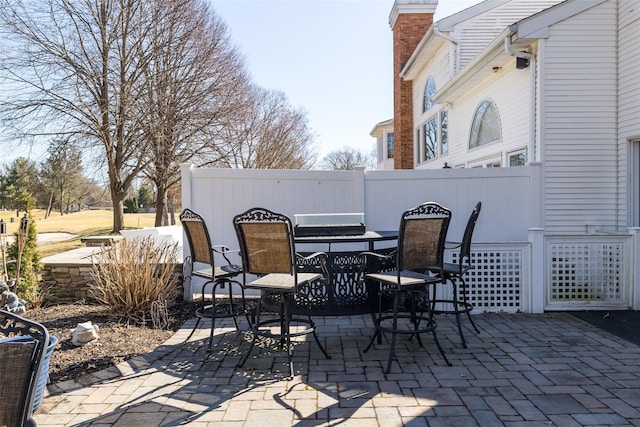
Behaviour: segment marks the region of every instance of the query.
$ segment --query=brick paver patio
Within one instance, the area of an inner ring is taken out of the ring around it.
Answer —
[[[35,417],[40,427],[69,426],[285,426],[554,426],[640,426],[640,347],[602,331],[567,314],[477,314],[474,318],[481,332],[478,336],[469,327],[465,331],[470,348],[462,349],[452,317],[438,316],[438,336],[453,366],[449,367],[444,364],[430,336],[423,336],[426,351],[415,342],[399,337],[394,365],[389,376],[383,373],[388,348],[386,341],[362,355],[371,333],[371,320],[366,316],[316,318],[319,334],[332,358],[325,360],[312,339],[298,344],[294,351],[296,377],[287,380],[286,354],[268,347],[254,352],[244,368],[236,369],[235,365],[248,346],[246,334],[237,334],[226,323],[224,330],[216,330],[214,351],[207,353],[208,324],[203,325],[186,345],[180,345],[195,324],[190,321],[165,344],[152,353],[75,382],[53,385]]]

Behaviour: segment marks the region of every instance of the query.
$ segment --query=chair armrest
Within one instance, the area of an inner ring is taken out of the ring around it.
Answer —
[[[394,251],[388,254],[382,254],[374,252],[367,251],[359,253],[359,257],[363,260],[363,264],[366,264],[366,258],[370,256],[372,256],[381,259],[390,259],[395,258],[397,251],[398,250],[394,250]]]
[[[389,260],[395,259],[397,254],[397,250],[393,250],[393,251],[387,254],[383,254],[375,252],[368,251],[362,252],[358,255],[361,260],[360,268],[356,279],[358,283],[362,283],[365,275],[368,271],[367,265],[368,261],[368,258],[373,257],[380,261]]]
[[[212,245],[212,250],[213,248],[214,252],[222,254],[235,252],[239,252],[239,249],[233,249],[233,250],[228,247],[224,245]]]
[[[446,241],[445,244],[445,249],[448,250],[452,249],[456,249],[462,246],[462,242],[458,242]]]
[[[228,247],[224,245],[212,245],[212,249],[215,253],[222,254],[227,263],[227,264],[231,265],[232,264],[230,260],[227,255],[233,253],[238,253],[240,249],[235,249],[233,250]]]

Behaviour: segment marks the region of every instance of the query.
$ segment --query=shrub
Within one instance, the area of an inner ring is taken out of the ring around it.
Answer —
[[[139,238],[123,239],[109,246],[103,246],[102,250],[92,257],[92,268],[91,273],[95,283],[89,288],[93,297],[107,305],[115,315],[144,322],[148,319],[153,319],[154,327],[157,323],[162,324],[162,319],[156,319],[159,305],[164,306],[176,301],[179,294],[177,268],[178,243],[156,245],[151,237]]]
[[[42,267],[40,260],[41,258],[37,244],[37,234],[35,221],[29,212],[29,223],[25,241],[20,258],[20,269],[16,292],[18,296],[26,301],[29,306],[37,307],[41,302],[41,295],[39,282],[40,278],[39,273]],[[18,232],[16,232],[14,241],[7,249],[8,259],[17,260],[19,255]],[[15,278],[16,271],[18,263],[7,265],[7,272],[10,278]]]
[[[128,198],[124,200],[124,209],[125,213],[138,213],[139,208],[138,201],[136,197],[131,197],[133,198]]]

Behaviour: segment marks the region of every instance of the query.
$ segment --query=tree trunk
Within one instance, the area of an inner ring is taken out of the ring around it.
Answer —
[[[165,214],[167,202],[167,193],[166,188],[162,185],[156,185],[157,194],[156,195],[156,208],[155,223],[154,223],[156,227],[166,225],[166,216]]]
[[[175,210],[174,196],[170,195],[168,197],[168,208],[170,216],[170,224],[172,225],[176,225]]]
[[[53,190],[50,194],[49,200],[46,211],[45,215],[45,219],[46,219],[50,216],[52,207],[53,199]]]
[[[64,198],[63,197],[64,191],[62,185],[59,190],[60,190],[60,215],[62,216],[64,215],[63,208],[63,202]]]
[[[112,193],[113,215],[113,227],[112,234],[117,234],[120,230],[124,229],[124,197],[121,195]]]

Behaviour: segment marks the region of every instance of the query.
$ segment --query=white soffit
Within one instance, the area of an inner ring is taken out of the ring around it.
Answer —
[[[507,28],[495,38],[493,42],[470,63],[465,66],[456,76],[435,93],[435,98],[438,103],[453,103],[459,92],[475,85],[493,73],[493,67],[497,66],[500,67],[508,60],[513,57],[504,51],[504,39],[511,36],[511,30]]]
[[[547,38],[549,35],[549,27],[554,24],[564,20],[607,1],[608,0],[567,0],[552,7],[524,19],[513,25],[511,28],[519,39],[536,38]]]
[[[469,19],[493,9],[502,5],[510,1],[511,0],[487,0],[482,2],[461,11],[437,21],[438,29],[442,32],[449,32],[453,31],[456,25]]]

